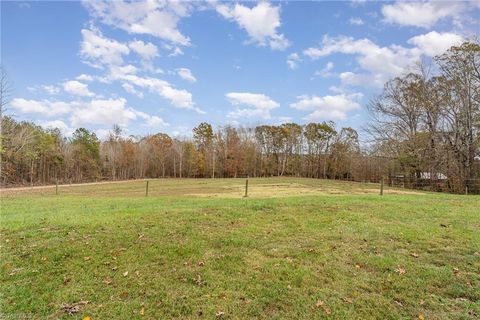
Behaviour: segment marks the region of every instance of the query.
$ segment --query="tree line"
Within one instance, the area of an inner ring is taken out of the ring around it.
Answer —
[[[367,107],[372,118],[365,132],[371,143],[360,145],[358,132],[352,128],[337,128],[334,122],[311,123],[304,125],[289,123],[278,125],[261,125],[252,128],[225,126],[214,129],[211,124],[203,122],[194,128],[190,137],[171,137],[164,133],[141,136],[125,136],[119,126],[115,126],[106,138],[101,140],[90,130],[79,128],[68,138],[57,129],[46,129],[31,122],[17,120],[0,112],[1,120],[1,182],[2,186],[17,185],[63,183],[75,183],[100,180],[118,180],[167,177],[186,178],[292,176],[378,182],[383,177],[389,178],[391,183],[400,177],[410,183],[430,181],[430,186],[440,186],[459,193],[467,187],[475,189],[476,179],[480,179],[480,46],[475,42],[467,42],[452,48],[429,64],[419,64],[415,71],[388,81],[379,95],[372,98]],[[7,92],[2,89],[2,109],[6,104]]]

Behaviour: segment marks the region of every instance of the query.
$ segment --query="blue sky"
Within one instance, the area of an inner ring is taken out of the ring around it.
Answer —
[[[332,120],[340,126],[350,126],[360,130],[368,118],[365,107],[371,96],[379,93],[384,82],[411,69],[416,62],[442,53],[450,46],[479,35],[480,1],[456,2],[372,2],[366,1],[336,2],[173,2],[165,1],[127,2],[118,1],[72,2],[3,2],[1,3],[2,63],[14,85],[14,89],[8,113],[19,119],[31,120],[48,127],[58,127],[68,135],[74,128],[82,126],[94,130],[102,137],[116,123],[131,135],[165,132],[174,135],[186,135],[199,123],[205,121],[217,126],[229,124],[238,125],[277,124],[292,121],[300,124]]]

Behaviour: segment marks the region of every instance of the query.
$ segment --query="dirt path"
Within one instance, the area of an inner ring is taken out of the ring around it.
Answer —
[[[120,183],[137,182],[141,181],[152,180],[153,179],[138,179],[134,180],[119,180],[113,181],[91,182],[87,183],[67,184],[58,184],[59,188],[62,187],[76,187],[87,186],[96,185],[111,184]],[[23,187],[1,188],[0,189],[0,193],[12,191],[18,191],[37,190],[54,188],[56,186],[54,185],[42,185],[44,186]]]

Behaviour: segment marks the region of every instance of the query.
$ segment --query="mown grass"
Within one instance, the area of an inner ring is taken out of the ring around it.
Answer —
[[[428,193],[406,194],[387,189],[384,196],[378,196],[378,186],[308,179],[250,179],[251,198],[242,198],[244,180],[151,180],[149,198],[144,196],[145,181],[91,186],[61,187],[58,197],[52,188],[39,191],[3,192],[1,206],[1,285],[0,318],[30,317],[34,319],[81,319],[89,315],[92,319],[214,319],[319,319],[323,318],[342,319],[474,319],[480,317],[480,197]]]

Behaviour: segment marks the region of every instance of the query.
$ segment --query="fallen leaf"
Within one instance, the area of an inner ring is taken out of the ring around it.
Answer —
[[[87,304],[90,302],[83,300],[73,304],[62,304],[61,307],[62,310],[69,315],[72,315],[79,312],[80,310],[80,306],[82,306]]]
[[[141,273],[137,270],[138,271],[135,271],[136,276],[139,276],[140,274]]]
[[[323,306],[324,302],[322,300],[318,300],[316,304],[315,305],[316,308],[318,308],[322,306]]]
[[[108,277],[104,279],[103,282],[104,284],[109,285],[112,283],[112,279],[109,277]]]
[[[394,303],[401,307],[403,307],[403,305],[400,301],[394,300]]]
[[[456,275],[460,272],[458,268],[454,267],[453,269],[453,273]]]
[[[91,320],[93,319],[89,316],[85,316],[84,318],[83,316],[83,320]]]
[[[353,303],[353,300],[349,298],[342,298],[343,301],[350,304]]]
[[[418,258],[419,256],[417,253],[413,252],[409,254],[411,255],[411,256],[415,258]]]
[[[42,256],[41,261],[46,261],[47,259],[47,257],[43,257]]]
[[[84,257],[84,261],[88,261],[92,258],[88,256],[86,257]]]
[[[423,314],[420,314],[418,317],[419,320],[425,320],[425,318]]]
[[[201,261],[199,263],[198,261],[198,266],[202,266],[201,267],[205,265],[205,262]]]
[[[123,276],[126,277],[128,276],[128,271],[127,271],[123,273]]]
[[[394,270],[400,275],[404,275],[406,272],[405,268],[400,266],[398,266],[397,269]]]
[[[141,314],[143,317],[144,313],[144,308],[143,306],[140,310],[139,314],[140,312],[140,316]]]
[[[218,318],[222,318],[223,316],[224,318],[225,312],[221,311],[217,311],[219,312],[216,312],[216,317]]]
[[[67,285],[70,281],[71,279],[67,277],[64,276],[63,283],[63,285]]]

